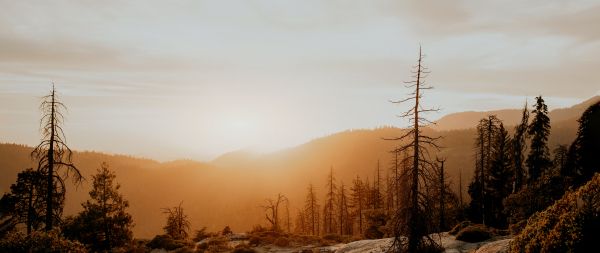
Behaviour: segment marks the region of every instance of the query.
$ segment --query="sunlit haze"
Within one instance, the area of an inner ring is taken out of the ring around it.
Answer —
[[[521,107],[526,99],[543,94],[550,108],[568,107],[600,93],[600,28],[600,4],[596,1],[397,1],[220,1],[0,1],[0,141],[34,145],[39,143],[40,98],[49,93],[53,81],[68,110],[64,127],[71,149],[128,154],[162,160],[186,158],[205,160],[239,149],[267,152],[297,145],[318,137],[349,129],[373,128],[390,125],[403,127],[407,124],[396,116],[404,107],[391,104],[389,100],[405,98],[407,91],[402,82],[411,79],[410,66],[415,64],[420,44],[426,54],[425,63],[431,71],[426,81],[437,88],[430,91],[423,103],[443,109],[429,117],[434,120],[448,113],[472,110],[477,111]]]

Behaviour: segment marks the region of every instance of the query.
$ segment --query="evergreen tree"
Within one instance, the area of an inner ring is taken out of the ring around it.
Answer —
[[[512,189],[511,185],[506,183],[512,178],[512,175],[510,165],[510,149],[509,149],[511,142],[510,138],[502,123],[500,123],[498,130],[493,143],[494,148],[491,166],[489,173],[489,181],[487,184],[486,192],[490,192],[486,195],[489,199],[489,209],[488,214],[490,226],[499,227],[506,227],[506,218],[503,213],[504,208],[503,204],[503,200],[511,193]]]
[[[340,235],[352,235],[352,224],[353,224],[351,215],[349,209],[350,209],[350,205],[346,188],[342,181],[338,194],[338,212],[339,231]]]
[[[102,163],[101,167],[93,177],[92,188],[89,193],[91,199],[82,204],[84,210],[71,222],[72,226],[66,226],[66,233],[72,238],[91,246],[92,249],[100,251],[107,251],[113,248],[125,245],[131,241],[133,235],[131,229],[133,225],[133,220],[131,215],[126,210],[129,206],[128,202],[119,191],[120,185],[115,181],[116,175],[109,168],[108,163]]]
[[[598,156],[600,148],[600,102],[596,102],[587,109],[578,120],[579,126],[576,138],[569,148],[567,167],[569,172],[563,173],[573,178],[574,184],[578,186],[583,184],[591,178],[595,173],[600,172],[600,160]]]
[[[530,152],[527,158],[526,163],[528,168],[529,184],[539,179],[541,175],[552,165],[549,155],[549,150],[547,145],[548,137],[550,133],[550,120],[548,116],[548,109],[542,97],[538,96],[536,99],[536,104],[534,109],[532,112],[534,116],[532,121],[528,128],[528,133],[531,137]]]
[[[21,223],[26,225],[27,232],[28,236],[34,230],[38,230],[44,223],[45,211],[45,203],[46,191],[44,179],[44,175],[37,171],[30,168],[20,172],[17,176],[17,182],[10,187],[11,192],[9,194],[13,204],[10,214],[15,217],[14,222],[18,224]]]
[[[527,103],[525,103],[522,114],[521,122],[515,127],[515,131],[514,136],[512,140],[512,157],[513,165],[512,163],[513,175],[513,187],[512,192],[514,193],[519,191],[522,187],[524,183],[526,174],[525,175],[524,162],[525,158],[524,156],[526,145],[527,132],[529,117],[529,112],[527,107]]]

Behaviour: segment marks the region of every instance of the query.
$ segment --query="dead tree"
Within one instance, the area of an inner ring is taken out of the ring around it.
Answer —
[[[424,79],[428,73],[427,68],[423,66],[423,55],[419,47],[419,55],[417,64],[412,72],[414,80],[406,83],[406,87],[412,90],[408,98],[397,101],[392,101],[392,103],[404,103],[409,102],[413,103],[410,109],[398,116],[403,118],[407,118],[411,124],[410,128],[400,137],[387,139],[385,140],[404,141],[396,150],[401,152],[409,150],[412,154],[404,159],[412,160],[411,168],[407,171],[403,180],[406,180],[409,188],[408,197],[408,202],[406,207],[396,213],[394,233],[394,241],[391,248],[395,251],[400,251],[417,252],[427,247],[436,245],[437,243],[428,237],[431,227],[427,222],[430,222],[431,214],[427,197],[424,191],[435,179],[434,171],[435,165],[431,160],[428,148],[439,150],[440,147],[435,142],[441,137],[432,137],[425,135],[420,128],[432,122],[423,117],[421,113],[434,112],[439,110],[424,108],[421,102],[424,90],[432,89],[432,87],[425,84]],[[407,235],[406,245],[401,238],[402,235]]]
[[[363,224],[363,216],[365,204],[365,198],[363,182],[358,175],[357,178],[353,181],[353,185],[351,189],[352,201],[353,205],[355,209],[354,214],[358,219],[358,230],[360,234],[362,234]]]
[[[72,173],[74,182],[78,184],[83,181],[83,177],[80,172],[72,162],[72,151],[67,145],[62,126],[64,119],[62,111],[66,110],[64,104],[59,101],[53,84],[52,89],[50,94],[42,98],[42,102],[40,106],[42,113],[40,124],[42,135],[42,141],[34,149],[31,154],[32,159],[37,160],[38,164],[37,170],[43,174],[46,178],[44,185],[46,188],[46,208],[45,227],[48,232],[53,228],[55,221],[59,221],[62,213],[64,198],[66,191],[64,182]]]
[[[267,220],[271,225],[271,229],[274,231],[278,231],[281,229],[279,225],[279,209],[281,204],[288,201],[287,197],[286,197],[280,193],[279,193],[276,199],[276,200],[271,199],[267,199],[265,200],[267,204],[262,206],[261,206],[265,211],[266,212],[265,217]],[[288,230],[289,228],[289,216],[288,218]]]
[[[336,195],[337,187],[333,173],[333,169],[334,168],[330,167],[330,172],[328,176],[327,183],[327,187],[328,191],[326,195],[325,205],[323,210],[324,220],[324,234],[332,234],[336,232],[335,230],[336,224],[334,224],[334,206]]]
[[[312,235],[319,235],[319,207],[317,198],[315,190],[312,184],[309,184],[308,191],[305,202],[304,213],[304,219],[308,222],[311,234]]]
[[[436,158],[437,162],[440,163],[439,172],[438,170],[439,176],[439,209],[439,231],[443,231],[444,228],[445,230],[445,223],[446,225],[445,218],[445,200],[446,184],[445,179],[444,164],[446,160],[444,157],[444,159]]]
[[[188,232],[190,229],[191,224],[188,217],[184,212],[181,202],[178,206],[171,208],[162,208],[164,214],[167,214],[167,224],[163,228],[166,234],[170,236],[175,239],[186,239],[188,236]]]

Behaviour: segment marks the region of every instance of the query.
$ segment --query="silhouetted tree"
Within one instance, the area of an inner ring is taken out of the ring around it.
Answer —
[[[536,181],[551,166],[551,162],[549,154],[549,150],[547,145],[548,137],[550,133],[550,120],[548,116],[548,109],[542,97],[538,96],[536,99],[536,103],[535,108],[532,112],[534,116],[532,121],[528,128],[528,133],[531,137],[530,152],[527,158],[526,162],[528,169],[529,183]]]
[[[559,174],[563,173],[563,171],[567,170],[568,150],[568,146],[566,145],[557,145],[555,149],[553,151],[553,158],[552,162],[553,168],[553,173],[551,174]]]
[[[503,201],[512,191],[511,185],[507,183],[511,181],[512,175],[510,166],[510,149],[509,149],[511,142],[510,138],[502,123],[500,123],[498,130],[494,139],[493,146],[494,146],[488,181],[486,192],[490,193],[485,195],[489,201],[489,225],[497,227],[506,227],[506,218],[503,213],[504,208]]]
[[[372,208],[374,209],[378,209],[383,208],[383,199],[381,191],[381,172],[380,163],[378,159],[373,182],[373,186],[371,194],[372,194]]]
[[[445,193],[447,192],[446,188],[446,184],[444,166],[446,159],[439,159],[438,157],[437,162],[440,164],[438,172],[439,176],[439,226],[439,230],[437,231],[443,231],[446,229],[445,212],[445,201],[446,203]]]
[[[529,111],[527,107],[527,103],[525,103],[522,113],[521,123],[515,127],[515,131],[514,136],[512,139],[512,157],[513,165],[512,163],[513,175],[513,187],[512,192],[514,193],[520,191],[524,183],[526,174],[525,176],[524,162],[525,158],[524,156],[526,145],[527,131],[528,127],[529,115]]]
[[[17,182],[10,187],[11,192],[8,194],[13,206],[10,209],[10,215],[15,216],[13,222],[16,224],[21,223],[26,225],[28,235],[34,230],[39,229],[44,222],[43,218],[45,217],[45,199],[46,195],[45,190],[44,175],[30,168],[20,172],[17,176]]]
[[[305,220],[306,220],[310,229],[310,235],[319,235],[319,207],[317,198],[315,190],[312,184],[309,184],[308,191],[305,202],[304,213]]]
[[[271,225],[271,230],[276,231],[282,230],[281,229],[280,224],[279,213],[279,209],[281,204],[283,204],[288,201],[287,197],[286,197],[280,193],[279,193],[276,199],[277,200],[270,199],[266,199],[266,205],[262,206],[262,207],[265,211],[266,212],[265,217],[267,220]]]
[[[587,109],[578,120],[579,126],[576,138],[569,148],[568,157],[567,168],[563,174],[572,178],[576,186],[582,185],[590,179],[595,173],[600,172],[600,160],[598,156],[600,148],[600,102],[596,102]]]
[[[166,234],[170,236],[175,239],[186,239],[188,236],[188,232],[190,228],[190,223],[188,217],[185,213],[181,202],[178,206],[171,208],[163,208],[163,213],[167,214],[167,224],[163,228]]]
[[[131,229],[133,225],[133,220],[131,215],[126,210],[129,206],[128,202],[119,191],[120,185],[115,182],[116,176],[109,168],[108,163],[102,163],[100,168],[93,177],[92,188],[89,193],[91,199],[82,204],[83,210],[73,220],[70,226],[64,226],[65,232],[70,238],[75,239],[85,244],[90,245],[92,249],[100,251],[108,251],[113,248],[125,245],[131,241],[133,235]]]
[[[336,200],[336,195],[337,187],[333,173],[333,169],[331,166],[330,171],[327,180],[327,185],[326,183],[327,190],[324,208],[323,209],[323,219],[324,217],[323,224],[324,234],[331,234],[336,233],[336,226],[334,218],[334,211],[335,211],[334,207]]]
[[[354,215],[358,221],[358,230],[361,235],[363,232],[363,224],[365,204],[365,193],[363,183],[358,175],[354,181],[353,179],[353,185],[351,189],[352,206],[354,207]]]
[[[432,247],[437,247],[437,243],[427,236],[431,229],[430,219],[431,213],[424,191],[435,178],[432,172],[434,165],[431,161],[427,148],[440,149],[436,142],[439,137],[431,137],[423,134],[421,128],[422,126],[431,122],[423,117],[422,113],[437,111],[436,109],[424,109],[422,103],[423,91],[433,87],[426,85],[423,79],[428,72],[426,67],[422,64],[423,55],[419,47],[419,54],[418,63],[414,68],[414,81],[407,82],[408,86],[412,91],[407,99],[396,101],[392,103],[403,103],[409,101],[415,102],[410,109],[399,116],[409,119],[412,124],[408,131],[400,137],[388,140],[408,140],[408,142],[396,149],[401,152],[409,149],[413,153],[407,157],[412,160],[411,169],[406,174],[407,185],[411,191],[407,192],[409,200],[405,208],[398,211],[395,218],[394,235],[394,241],[392,248],[397,251],[401,251],[405,249],[410,252],[417,252],[426,248]],[[402,235],[406,235],[408,240],[405,248],[404,242],[401,238]]]
[[[46,230],[49,231],[53,228],[55,221],[59,221],[62,214],[62,202],[59,200],[64,200],[65,190],[64,181],[68,176],[72,174],[75,183],[80,183],[83,179],[81,174],[71,161],[72,153],[66,143],[64,133],[62,128],[63,120],[63,116],[62,111],[67,109],[57,98],[55,89],[53,84],[50,94],[44,97],[40,107],[42,111],[41,125],[42,139],[41,143],[32,150],[32,157],[38,161],[38,166],[37,170],[44,174],[46,178],[46,198],[45,202],[46,206],[45,220]]]
[[[471,217],[474,221],[479,221],[484,224],[486,224],[486,217],[491,210],[485,210],[489,200],[487,193],[487,183],[489,179],[489,173],[493,158],[492,154],[494,149],[494,139],[498,132],[501,122],[495,115],[490,115],[486,118],[481,119],[477,127],[477,135],[475,145],[475,150],[476,164],[475,175],[472,182],[469,186],[469,194],[471,198],[470,208],[469,212]]]
[[[352,218],[349,210],[350,206],[347,193],[346,188],[343,182],[342,182],[339,189],[338,198],[339,203],[338,206],[338,216],[339,228],[340,235],[348,235],[352,234]]]

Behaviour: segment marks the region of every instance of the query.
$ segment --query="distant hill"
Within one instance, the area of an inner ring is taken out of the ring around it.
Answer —
[[[113,155],[91,152],[75,152],[74,161],[88,180],[79,187],[69,186],[65,214],[73,214],[81,210],[80,203],[87,199],[91,176],[104,160],[116,171],[118,181],[122,186],[121,190],[130,203],[130,209],[135,221],[134,233],[136,237],[147,238],[160,233],[165,220],[160,208],[177,205],[181,202],[189,215],[194,229],[206,226],[211,230],[220,230],[228,224],[236,231],[248,230],[255,224],[264,224],[264,214],[260,207],[265,199],[282,192],[290,199],[292,215],[296,213],[304,201],[307,184],[315,184],[321,202],[324,197],[325,179],[330,167],[333,167],[336,179],[348,185],[357,175],[372,180],[378,160],[384,172],[391,167],[392,155],[389,151],[401,143],[381,139],[402,135],[403,129],[386,127],[382,128],[346,131],[319,138],[298,146],[271,153],[261,154],[244,151],[231,152],[207,163],[188,160],[181,160],[162,163],[152,160],[120,155]],[[458,192],[459,171],[462,170],[463,191],[466,200],[466,188],[473,174],[473,143],[475,132],[473,128],[450,130],[426,129],[425,133],[434,136],[444,136],[440,143],[445,148],[436,154],[447,158],[446,167],[454,188]],[[6,192],[20,170],[33,166],[29,156],[32,147],[14,144],[0,144],[0,191]],[[585,108],[585,103],[562,110],[554,110],[551,116],[552,128],[549,144],[551,149],[558,144],[569,144],[574,139],[577,128],[576,120]],[[510,115],[497,114],[510,125]],[[487,112],[481,112],[479,116],[486,116]]]
[[[443,117],[436,121],[436,125],[432,126],[435,130],[442,131],[449,130],[466,129],[475,127],[480,119],[488,115],[495,115],[502,119],[505,125],[511,126],[520,123],[521,117],[522,109],[503,109],[505,110],[483,111],[469,111],[450,114]],[[596,102],[600,101],[600,96],[595,96],[581,103],[568,108],[563,108],[550,110],[549,115],[553,121],[573,120],[578,119],[581,114],[591,105]]]

